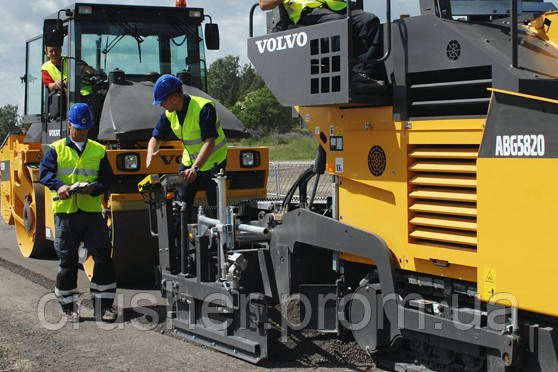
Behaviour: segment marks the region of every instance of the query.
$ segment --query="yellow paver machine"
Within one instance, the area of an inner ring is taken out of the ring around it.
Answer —
[[[558,371],[558,298],[554,292],[557,243],[554,233],[558,163],[558,53],[556,35],[558,16],[552,4],[536,1],[466,1],[420,0],[421,15],[391,21],[390,0],[387,4],[387,22],[382,25],[376,59],[377,78],[386,81],[386,90],[373,94],[359,94],[352,86],[351,8],[344,19],[298,28],[281,21],[289,15],[280,7],[268,17],[270,33],[248,39],[248,57],[282,105],[294,106],[317,140],[319,150],[315,165],[301,175],[282,201],[259,201],[230,209],[222,191],[216,220],[200,209],[197,224],[182,227],[184,240],[169,238],[164,229],[176,220],[164,195],[176,187],[176,177],[166,177],[156,185],[152,203],[157,212],[163,291],[175,308],[173,326],[190,339],[255,363],[267,357],[271,314],[279,307],[282,311],[281,330],[289,334],[293,312],[297,330],[306,329],[339,334],[350,332],[360,346],[375,358],[391,360],[391,368],[400,371]],[[312,180],[326,174],[333,179],[334,191],[328,200],[316,200]],[[177,253],[171,256],[161,249],[168,246]]]

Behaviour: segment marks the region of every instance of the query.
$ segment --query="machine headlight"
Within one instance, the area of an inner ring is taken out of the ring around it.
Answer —
[[[93,10],[92,6],[85,6],[81,5],[80,7],[79,5],[78,12],[80,14],[87,15],[91,15]]]
[[[122,154],[118,155],[117,161],[118,169],[128,171],[135,171],[139,170],[140,166],[140,159],[139,154],[135,153],[125,153],[127,154]]]
[[[240,156],[240,162],[241,167],[246,168],[251,168],[258,167],[260,164],[260,156],[259,152],[255,151],[241,151]]]

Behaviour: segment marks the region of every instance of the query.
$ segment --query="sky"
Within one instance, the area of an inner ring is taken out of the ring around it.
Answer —
[[[19,81],[25,70],[25,41],[41,34],[43,18],[69,4],[72,0],[2,0],[2,11],[0,15],[0,78],[2,84],[0,91],[0,107],[8,104],[19,105],[21,113],[23,108],[24,92],[24,85]],[[205,9],[205,13],[211,15],[214,22],[219,24],[221,40],[221,49],[217,51],[206,51],[206,58],[209,66],[215,60],[230,54],[240,56],[241,63],[249,63],[246,54],[246,40],[248,36],[248,18],[250,7],[258,0],[187,0],[188,7],[201,7]],[[418,15],[419,11],[419,0],[392,0],[392,18],[399,18],[400,14]],[[175,0],[105,0],[101,1],[89,0],[81,0],[82,3],[93,3],[164,6],[174,6]],[[385,20],[385,0],[365,0],[365,10],[371,11],[378,15],[380,19]],[[258,9],[256,13],[254,26],[256,34],[263,34],[265,30],[265,15]]]

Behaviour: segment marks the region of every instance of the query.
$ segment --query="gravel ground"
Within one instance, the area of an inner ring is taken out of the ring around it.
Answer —
[[[160,314],[160,322],[153,331],[140,331],[136,325],[150,323],[143,314],[126,307],[121,315],[121,329],[106,331],[98,329],[93,319],[89,301],[85,300],[80,314],[85,318],[76,331],[70,324],[57,331],[49,331],[39,324],[36,305],[41,297],[52,292],[54,281],[42,275],[0,257],[0,355],[0,371],[54,370],[67,369],[92,370],[171,369],[243,371],[247,369],[273,368],[278,370],[319,369],[326,368],[360,370],[376,370],[372,361],[349,336],[336,337],[309,331],[293,332],[285,343],[279,341],[279,329],[273,328],[270,332],[269,342],[270,358],[257,366],[251,365],[237,359],[185,341],[166,327],[165,307],[153,308]],[[53,323],[60,319],[58,304],[50,303],[45,312],[45,318]]]
[[[135,318],[124,314],[123,321],[112,325],[116,329],[106,330],[107,324],[97,325],[93,320],[91,309],[85,306],[81,312],[84,320],[76,325],[67,324],[58,330],[48,330],[39,320],[37,308],[41,298],[51,293],[48,279],[41,280],[49,289],[33,282],[18,274],[29,273],[24,269],[15,267],[2,261],[0,268],[0,370],[32,371],[77,370],[91,371],[106,370],[160,370],[211,370],[244,371],[253,367],[248,363],[162,335],[155,331],[141,331]],[[60,319],[58,305],[53,302],[45,307],[44,318],[52,325]],[[14,274],[15,269],[20,273]]]

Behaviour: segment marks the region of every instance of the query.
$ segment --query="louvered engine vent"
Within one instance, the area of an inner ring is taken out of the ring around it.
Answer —
[[[410,243],[458,248],[477,249],[477,221],[476,162],[479,145],[422,145],[410,147],[409,155],[409,214],[410,230],[409,239]]]
[[[471,116],[479,116],[486,115],[490,98],[490,92],[486,89],[492,86],[492,70],[490,65],[477,67],[430,71],[408,74],[408,101],[409,117]],[[458,58],[457,49],[453,48],[451,56]],[[447,58],[451,58],[449,53]]]

